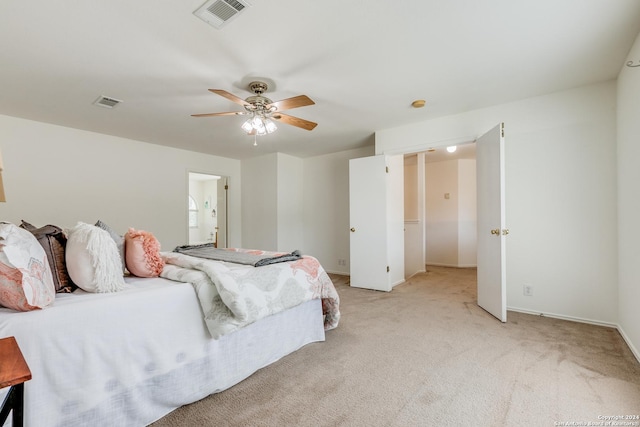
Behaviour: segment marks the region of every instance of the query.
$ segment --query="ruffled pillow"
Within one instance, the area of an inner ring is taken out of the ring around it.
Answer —
[[[126,266],[130,273],[138,277],[158,277],[164,268],[164,261],[160,255],[160,244],[153,234],[146,231],[130,228],[125,235],[125,248]]]
[[[125,285],[122,264],[116,244],[107,231],[93,225],[79,222],[73,229],[69,230],[65,254],[68,272],[74,283],[85,291],[101,293],[118,291],[123,289]]]
[[[55,288],[49,263],[44,250],[32,233],[13,224],[7,223],[0,223],[0,305],[19,311],[28,311],[45,307],[53,303],[55,299]]]

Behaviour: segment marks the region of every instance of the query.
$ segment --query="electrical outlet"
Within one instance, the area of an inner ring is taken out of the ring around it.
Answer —
[[[530,285],[524,285],[523,288],[523,292],[524,296],[533,296],[533,287]]]
[[[338,265],[342,266],[346,266],[346,260],[344,259],[338,259]]]

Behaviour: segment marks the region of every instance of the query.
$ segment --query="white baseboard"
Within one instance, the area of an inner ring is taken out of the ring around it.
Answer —
[[[403,283],[405,283],[406,280],[404,279],[398,281],[393,284],[392,283],[392,288],[399,285]]]
[[[589,319],[552,313],[536,311],[515,307],[507,307],[507,310],[517,312],[534,315],[553,318],[595,325],[608,327],[618,329],[618,325],[614,323],[600,321]]]
[[[624,331],[620,325],[617,325],[617,329],[631,351],[634,355],[640,364],[640,352],[633,344]]]
[[[350,274],[349,272],[345,272],[333,271],[325,270],[327,273],[332,274],[347,276],[351,275]]]
[[[611,323],[576,317],[543,312],[538,312],[526,309],[523,309],[515,307],[507,307],[507,311],[513,311],[528,314],[553,318],[564,320],[613,328],[617,330],[620,334],[632,353],[640,364],[640,352],[635,347],[622,328],[619,324]]]
[[[463,265],[440,263],[428,263],[425,265],[430,266],[440,267],[459,268],[475,268],[478,266],[475,264]]]
[[[415,276],[422,273],[426,273],[426,269],[424,270],[419,270],[409,276],[410,277],[405,278],[405,281],[409,280]]]

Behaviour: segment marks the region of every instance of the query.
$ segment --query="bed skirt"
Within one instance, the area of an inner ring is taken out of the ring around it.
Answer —
[[[25,384],[25,426],[143,426],[157,420],[177,408],[233,386],[258,370],[310,343],[324,340],[321,300],[312,300],[281,313],[270,316],[218,340],[212,340],[204,323],[201,308],[192,285],[159,278],[153,279],[127,278],[127,289],[113,294],[87,294],[81,291],[70,294],[58,294],[54,305],[43,310],[20,313],[0,307],[0,337],[15,336],[34,378]],[[0,391],[1,400],[7,389]]]

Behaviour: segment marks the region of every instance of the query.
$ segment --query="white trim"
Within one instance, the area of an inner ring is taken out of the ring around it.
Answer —
[[[419,224],[420,222],[420,220],[418,219],[407,219],[403,221],[405,222],[403,223],[408,224]]]
[[[614,328],[618,329],[618,325],[614,323],[600,321],[571,316],[563,315],[552,313],[536,311],[514,307],[509,307],[508,305],[507,310],[517,312],[539,316],[545,317],[556,318],[556,319],[572,321],[580,323],[592,324],[593,325]]]
[[[400,280],[392,284],[392,288],[396,287],[397,286],[406,282],[406,281],[407,280],[403,279],[401,280]]]
[[[471,143],[475,142],[478,137],[476,136],[467,136],[465,137],[460,137],[417,144],[412,146],[405,146],[398,148],[392,148],[384,150],[381,152],[376,151],[375,155],[390,155],[411,154],[426,151],[430,148]]]
[[[410,280],[417,275],[422,273],[426,273],[427,272],[426,269],[424,270],[419,270],[417,271],[407,278],[404,280],[406,281]]]
[[[350,276],[350,273],[348,272],[333,271],[325,270],[328,274],[333,274],[345,276]]]
[[[635,347],[632,342],[628,337],[620,325],[616,325],[618,331],[637,360],[640,362],[640,351],[638,351]]]
[[[477,268],[476,264],[463,265],[459,265],[440,263],[435,263],[431,262],[426,264],[428,268],[428,266],[440,267],[459,268]]]

